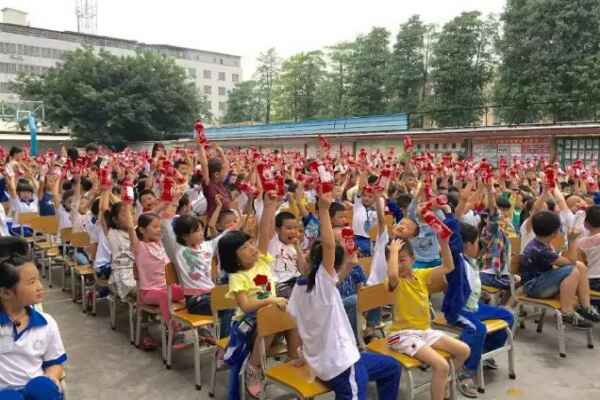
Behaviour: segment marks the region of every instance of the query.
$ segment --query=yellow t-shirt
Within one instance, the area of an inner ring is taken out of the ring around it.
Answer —
[[[261,254],[252,268],[247,270],[240,271],[229,275],[229,290],[225,297],[230,299],[234,299],[237,293],[246,292],[248,297],[257,298],[267,298],[275,295],[275,285],[272,280],[271,275],[271,270],[270,266],[275,258],[267,252],[266,254]],[[234,319],[239,320],[246,314],[238,306]],[[260,283],[262,279],[264,282],[266,278],[266,283]],[[265,278],[256,278],[261,275]]]
[[[431,324],[430,320],[429,293],[427,284],[431,275],[433,268],[427,269],[419,269],[413,270],[413,279],[400,279],[397,286],[394,291],[394,319],[393,330],[399,330],[407,329],[422,330],[430,329]]]

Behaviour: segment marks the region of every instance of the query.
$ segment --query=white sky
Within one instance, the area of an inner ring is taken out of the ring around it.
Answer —
[[[250,79],[256,65],[255,59],[259,53],[273,46],[283,58],[301,51],[315,50],[346,40],[351,40],[359,34],[366,33],[374,26],[386,26],[395,36],[399,25],[414,14],[420,14],[424,22],[442,24],[464,11],[480,10],[484,15],[490,13],[501,14],[506,0],[414,0],[410,1],[378,0],[361,1],[353,0],[211,0],[98,0],[98,34],[149,43],[174,45],[241,55],[245,79]],[[59,30],[76,30],[75,0],[0,0],[0,8],[8,7],[20,9],[29,13],[30,26]]]

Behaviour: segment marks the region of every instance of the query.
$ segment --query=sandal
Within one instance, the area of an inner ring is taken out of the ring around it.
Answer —
[[[478,398],[477,390],[476,389],[472,377],[463,377],[458,378],[457,387],[458,391],[465,397],[470,398]]]

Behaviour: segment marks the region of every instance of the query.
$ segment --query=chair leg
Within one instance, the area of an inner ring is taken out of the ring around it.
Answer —
[[[116,312],[115,301],[112,294],[110,294],[108,298],[109,310],[111,328],[112,330],[116,330]]]
[[[586,331],[587,341],[587,346],[589,349],[593,349],[594,347],[593,341],[592,328],[591,328]]]
[[[483,370],[483,360],[481,360],[478,367],[477,372],[477,391],[482,394],[485,393],[485,380]]]
[[[162,360],[166,365],[167,342],[166,331],[166,327],[165,327],[168,322],[164,321],[161,318],[160,324],[161,344],[161,356]]]
[[[451,359],[449,360],[450,372],[450,399],[452,400],[456,400],[457,398],[457,374],[455,365],[453,360]]]
[[[166,368],[170,369],[172,365],[172,354],[173,348],[174,332],[174,323],[173,319],[171,319],[168,324],[167,339],[167,349],[166,355],[167,353]]]
[[[71,270],[71,274],[70,278],[71,282],[71,289],[72,301],[75,302],[76,302],[76,294],[75,279],[75,275],[74,270]]]
[[[565,358],[566,356],[565,333],[565,329],[564,324],[560,310],[555,310],[556,319],[557,323],[558,336],[559,354],[561,358]]]
[[[53,287],[52,280],[52,269],[51,260],[48,256],[47,263],[47,268],[48,284],[49,288],[51,288]]]
[[[141,335],[142,323],[143,313],[140,307],[138,307],[138,309],[136,313],[136,333],[135,346],[139,348],[141,341]]]
[[[81,293],[82,298],[81,302],[84,314],[85,313],[87,313],[87,290],[85,284],[85,277],[84,275],[80,275]]]
[[[134,322],[135,316],[135,312],[136,312],[134,304],[130,303],[129,306],[129,324],[130,342],[131,344],[135,344],[135,320]]]
[[[195,386],[198,391],[202,389],[201,379],[200,360],[200,347],[198,331],[197,329],[192,329],[193,334],[194,346],[194,357],[195,379]]]
[[[410,369],[406,369],[406,374],[408,378],[408,387],[407,400],[414,400],[414,379],[412,373]]]
[[[216,347],[215,348],[212,359],[210,382],[209,395],[210,397],[214,397],[215,393],[216,378],[217,368],[218,358],[217,360],[219,349],[220,348]]]
[[[94,283],[90,288],[90,289],[92,292],[92,313],[91,311],[92,316],[96,316],[97,306],[97,295],[96,284],[94,281]]]
[[[514,350],[514,338],[512,333],[510,329],[507,329],[507,345],[510,346],[508,352],[507,351],[508,356],[509,374],[509,379],[516,379],[515,367]]]

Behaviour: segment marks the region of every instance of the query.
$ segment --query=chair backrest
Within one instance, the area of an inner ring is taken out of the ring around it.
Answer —
[[[37,213],[30,212],[28,213],[19,213],[17,216],[17,223],[20,225],[31,225],[32,221],[34,221],[40,215]]]
[[[386,283],[377,284],[377,285],[365,286],[360,288],[357,293],[357,311],[360,313],[364,313],[373,309],[382,307],[386,305],[394,304],[394,294],[388,290]]]
[[[513,274],[518,274],[520,270],[521,247],[521,243],[519,238],[511,238],[511,251],[510,272]]]
[[[72,228],[64,228],[60,230],[60,236],[63,243],[70,242],[72,233]]]
[[[88,247],[90,244],[90,240],[89,236],[87,232],[72,232],[70,236],[70,242],[73,247],[82,248]]]
[[[168,286],[179,283],[178,275],[173,263],[167,263],[165,267],[165,277],[167,286]]]
[[[229,289],[228,285],[216,285],[211,292],[211,307],[213,314],[217,314],[219,311],[226,310],[232,310],[237,308],[237,304],[235,299],[229,299],[225,297]]]
[[[257,333],[259,337],[265,337],[288,331],[296,327],[295,321],[291,315],[285,311],[281,310],[277,305],[270,305],[260,308],[257,312]]]
[[[434,294],[438,293],[443,292],[447,289],[447,281],[445,277],[445,275],[439,275],[436,279],[436,277],[432,275],[429,282],[428,283],[428,290],[430,294]]]
[[[42,232],[43,234],[56,236],[58,233],[59,223],[58,216],[54,215],[48,216],[41,216],[36,218],[33,223],[35,227],[33,229],[36,231]]]

